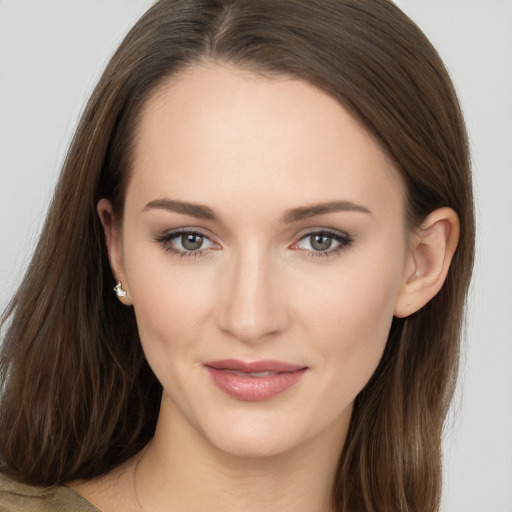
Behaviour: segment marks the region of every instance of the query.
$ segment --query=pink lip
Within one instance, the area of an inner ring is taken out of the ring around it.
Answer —
[[[246,401],[261,401],[269,399],[296,385],[307,371],[307,367],[271,360],[266,360],[247,362],[231,359],[206,362],[204,365],[215,385],[222,391],[233,398]],[[270,372],[269,375],[256,376],[251,374]]]

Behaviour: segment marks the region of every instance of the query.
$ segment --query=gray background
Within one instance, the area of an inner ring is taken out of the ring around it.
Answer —
[[[417,22],[438,49],[452,74],[464,108],[472,145],[478,221],[478,255],[469,306],[465,361],[461,382],[447,428],[445,443],[445,483],[443,510],[451,512],[512,512],[512,17],[512,0],[397,0],[397,4]],[[126,31],[152,2],[148,0],[0,0],[0,310],[6,305],[37,242],[37,236],[70,137],[81,109],[108,58]]]

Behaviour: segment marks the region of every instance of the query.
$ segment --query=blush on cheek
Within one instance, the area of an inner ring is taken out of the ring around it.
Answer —
[[[159,350],[163,357],[169,357],[179,351],[184,352],[188,347],[202,338],[201,333],[207,323],[206,319],[211,309],[210,289],[207,285],[208,280],[198,273],[194,276],[191,272],[169,271],[170,266],[168,260],[158,268],[156,263],[147,260],[146,264],[137,264],[137,272],[133,272],[130,284],[138,327],[141,339],[146,352],[150,352]]]
[[[350,293],[334,293],[317,306],[316,312],[311,309],[311,303],[309,303],[309,315],[317,315],[319,328],[323,331],[322,339],[337,345],[324,347],[325,353],[335,357],[337,361],[338,368],[345,373],[347,384],[354,385],[357,394],[372,376],[382,356],[388,337],[392,321],[394,300],[393,283],[382,283],[377,289],[374,285],[375,281],[371,278],[340,289],[348,289]]]

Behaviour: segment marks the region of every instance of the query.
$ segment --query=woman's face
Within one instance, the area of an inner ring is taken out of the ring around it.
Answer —
[[[314,439],[345,434],[354,399],[374,372],[384,350],[397,298],[411,270],[404,219],[404,197],[397,171],[376,142],[338,102],[307,83],[289,78],[266,78],[212,63],[182,73],[148,101],[140,123],[121,232],[111,248],[115,269],[134,307],[145,355],[164,389],[162,413],[172,416],[176,424],[200,434],[205,441],[225,452],[241,455],[269,455],[281,453]]]

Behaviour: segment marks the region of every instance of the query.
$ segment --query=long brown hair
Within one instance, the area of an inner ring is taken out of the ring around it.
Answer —
[[[350,428],[333,487],[335,510],[437,511],[441,492],[441,431],[456,380],[463,310],[473,262],[474,222],[468,143],[460,108],[450,79],[436,51],[416,25],[389,0],[160,0],[135,25],[110,61],[85,110],[69,150],[35,254],[24,279],[3,317],[4,339],[1,352],[0,459],[3,470],[25,483],[52,484],[104,474],[141,449],[152,438],[158,414],[161,387],[143,357],[133,311],[119,304],[112,293],[113,280],[95,204],[104,196],[113,202],[117,218],[121,218],[135,132],[142,107],[158,86],[176,73],[203,60],[226,62],[258,73],[290,75],[308,81],[335,98],[365,125],[394,161],[406,187],[408,224],[416,227],[433,210],[444,205],[455,209],[461,221],[460,240],[444,287],[424,308],[406,319],[394,319],[384,354],[376,373],[356,399]]]

